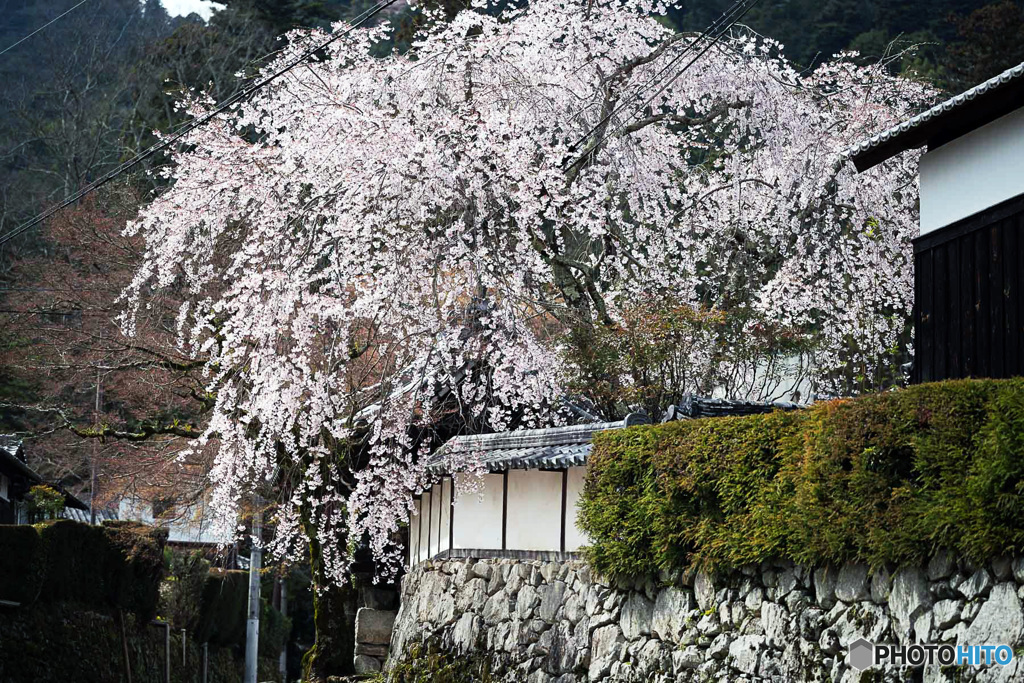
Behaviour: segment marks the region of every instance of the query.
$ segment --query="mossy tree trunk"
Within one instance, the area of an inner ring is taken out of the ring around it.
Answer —
[[[310,683],[325,683],[328,676],[354,674],[353,666],[355,639],[355,619],[358,606],[356,589],[349,582],[342,586],[335,585],[325,573],[320,543],[314,527],[306,525],[310,540],[310,553],[314,608],[315,644],[303,657],[303,681]]]

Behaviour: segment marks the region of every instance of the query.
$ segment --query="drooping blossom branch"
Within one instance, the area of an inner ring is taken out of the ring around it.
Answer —
[[[498,18],[470,10],[424,30],[408,55],[373,56],[387,26],[357,31],[327,48],[325,58],[293,70],[233,112],[192,133],[166,172],[170,185],[128,229],[146,239],[146,259],[127,294],[126,330],[131,331],[134,302],[149,288],[177,287],[190,293],[178,319],[184,348],[207,357],[208,391],[217,399],[200,444],[216,437],[215,506],[231,529],[240,497],[288,466],[303,474],[280,515],[279,532],[317,534],[330,572],[341,581],[350,561],[350,542],[366,537],[377,559],[393,567],[402,561],[390,538],[409,515],[409,495],[425,482],[421,453],[431,446],[413,436],[433,420],[442,394],[495,430],[546,419],[564,388],[548,326],[614,324],[630,301],[655,291],[709,310],[740,305],[813,341],[815,375],[824,379],[852,357],[869,367],[903,335],[912,297],[909,241],[915,229],[914,159],[900,159],[860,176],[841,157],[848,145],[905,116],[931,95],[928,88],[841,56],[806,75],[795,72],[772,42],[741,34],[729,37],[637,112],[661,70],[695,39],[673,34],[649,15],[658,8],[642,0],[538,0]],[[295,33],[274,69],[325,36]],[[369,456],[357,467],[338,455],[338,446],[358,442]],[[198,98],[186,102],[192,115],[202,115],[211,103]]]

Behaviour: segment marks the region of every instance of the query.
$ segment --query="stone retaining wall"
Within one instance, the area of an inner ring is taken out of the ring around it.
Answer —
[[[356,674],[370,674],[380,671],[389,651],[389,645],[396,617],[399,598],[397,591],[385,588],[365,587],[359,589],[359,607],[356,613],[354,628],[354,637],[355,641],[353,667]]]
[[[483,659],[493,681],[580,683],[584,681],[902,681],[911,678],[911,670],[853,670],[846,662],[848,644],[862,637],[874,642],[980,644],[1009,643],[1017,654],[1009,667],[924,669],[923,681],[1024,681],[1024,610],[1024,559],[997,561],[979,568],[940,554],[924,567],[871,573],[862,565],[813,569],[784,562],[751,567],[722,576],[674,574],[626,582],[608,582],[594,575],[584,563],[513,560],[458,560],[423,562],[403,579],[401,605],[392,636],[387,667],[393,671],[409,664],[410,654],[428,650],[415,644],[429,643],[452,659]]]

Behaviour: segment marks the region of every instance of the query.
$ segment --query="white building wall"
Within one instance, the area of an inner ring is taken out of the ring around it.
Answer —
[[[920,231],[922,235],[933,231],[1024,193],[1024,109],[1019,109],[923,155],[920,164]]]
[[[409,522],[409,542],[410,548],[409,552],[410,564],[414,564],[418,562],[419,558],[419,545],[420,525],[422,517],[420,513],[421,511],[421,499],[416,497],[413,501],[413,508],[412,515]]]
[[[430,557],[434,556],[440,551],[442,499],[442,488],[440,484],[434,484],[431,489],[431,495],[432,505],[429,516],[430,518]]]
[[[568,472],[566,511],[566,543],[565,550],[570,552],[579,550],[583,546],[589,544],[586,536],[577,525],[578,510],[577,505],[582,494],[586,472],[586,466],[580,467],[569,467]]]
[[[502,539],[503,476],[499,474],[487,474],[482,476],[481,493],[457,492],[454,513],[454,535],[453,540],[455,549],[502,549]]]
[[[445,477],[441,483],[441,492],[440,501],[441,505],[440,516],[440,534],[439,549],[443,552],[449,550],[450,546],[451,513],[451,501],[452,489],[450,477]]]
[[[421,497],[421,515],[419,560],[422,561],[430,557],[429,531],[430,521],[430,509],[432,498],[431,492],[425,492]]]
[[[168,542],[220,545],[230,544],[234,539],[229,533],[215,534],[212,516],[205,503],[201,502],[174,511],[174,515],[168,519],[156,519],[153,514],[153,504],[137,498],[122,498],[118,505],[118,519],[135,521],[168,529]]]
[[[562,473],[536,470],[510,470],[509,474],[508,491],[507,548],[511,550],[559,550],[561,542],[561,507]]]

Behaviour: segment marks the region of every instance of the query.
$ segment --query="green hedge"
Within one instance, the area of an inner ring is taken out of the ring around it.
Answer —
[[[248,571],[211,569],[206,577],[202,590],[194,635],[200,641],[222,646],[245,646],[248,598]],[[276,656],[286,641],[290,632],[291,622],[269,603],[273,582],[271,577],[264,577],[261,588],[261,607],[259,649],[261,654],[267,656]]]
[[[0,526],[0,598],[25,604],[69,601],[99,608],[115,608],[130,611],[147,621],[155,615],[160,583],[163,576],[162,550],[166,539],[166,531],[128,523],[93,526],[68,520],[59,520],[30,526]]]
[[[248,571],[211,569],[203,586],[195,636],[199,641],[219,645],[234,645],[245,642],[246,623],[248,596]]]
[[[948,548],[973,561],[1024,551],[1024,379],[954,381],[916,386],[897,391],[819,404],[805,411],[733,418],[713,418],[607,432],[597,435],[579,511],[579,522],[592,540],[587,559],[602,573],[633,575],[680,567],[725,569],[778,557],[810,564],[862,561],[874,566],[920,562],[939,548]]]

